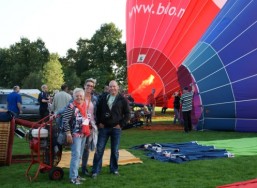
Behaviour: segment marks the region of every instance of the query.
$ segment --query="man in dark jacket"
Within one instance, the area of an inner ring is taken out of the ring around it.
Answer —
[[[42,91],[40,93],[38,96],[38,101],[40,105],[39,109],[41,118],[42,119],[49,115],[49,112],[48,105],[50,102],[50,97],[48,93],[48,89],[47,84],[46,86],[45,84],[41,86]]]
[[[110,136],[111,139],[111,146],[110,169],[110,173],[115,175],[119,175],[118,168],[119,148],[121,132],[122,127],[126,125],[130,117],[130,114],[128,102],[119,92],[119,87],[116,81],[112,80],[109,84],[109,94],[105,97],[101,98],[97,106],[96,118],[99,132],[96,152],[95,153],[93,162],[92,177],[95,179],[100,172],[100,168],[99,165],[101,162],[104,152],[106,144]]]

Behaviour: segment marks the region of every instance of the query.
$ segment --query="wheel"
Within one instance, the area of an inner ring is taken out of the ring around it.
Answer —
[[[64,174],[64,172],[62,168],[58,167],[52,167],[52,168],[49,172],[49,179],[52,180],[61,180],[63,178]]]

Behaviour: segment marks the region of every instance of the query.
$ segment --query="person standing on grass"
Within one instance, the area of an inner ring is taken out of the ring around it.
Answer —
[[[64,83],[61,87],[61,91],[55,94],[53,100],[51,107],[52,107],[52,111],[56,114],[57,114],[57,112],[65,107],[70,102],[72,98],[70,94],[68,92],[68,86],[65,84]]]
[[[154,97],[155,91],[154,87],[151,92],[147,97],[147,106],[150,113],[149,121],[151,122],[149,122],[151,125],[152,121],[152,116],[156,115],[155,114],[155,111],[156,101]]]
[[[46,86],[45,84],[41,86],[41,91],[38,96],[38,101],[40,106],[39,108],[41,119],[42,119],[49,115],[49,112],[48,105],[51,101],[50,99],[50,95],[48,93],[48,89],[47,84]]]
[[[191,114],[192,106],[192,102],[195,89],[193,83],[189,85],[193,88],[192,89],[190,92],[188,87],[184,87],[183,89],[183,93],[180,100],[182,107],[182,111],[184,123],[184,131],[187,133],[192,130]]]
[[[93,91],[96,84],[96,80],[92,78],[90,78],[86,80],[84,86],[85,96],[85,100],[87,109],[86,110],[87,116],[89,120],[90,124],[90,136],[87,137],[86,140],[85,148],[83,152],[82,161],[82,167],[81,169],[83,174],[88,176],[89,174],[89,170],[88,172],[87,166],[90,150],[92,151],[95,149],[97,142],[98,131],[95,120],[96,114],[97,97],[94,94],[93,96]],[[101,162],[100,167],[102,164]]]
[[[84,100],[85,95],[84,90],[81,88],[76,88],[73,93],[73,95],[74,101],[68,105],[68,106],[63,113],[63,126],[67,136],[67,143],[71,145],[71,153],[70,168],[69,173],[70,183],[78,185],[82,183],[80,182],[85,180],[86,179],[79,176],[78,171],[80,165],[80,161],[84,150],[85,145],[86,137],[90,135],[89,126],[89,121],[87,116],[86,109],[87,109],[85,99]]]
[[[98,131],[99,131],[97,144],[96,151],[94,155],[92,173],[92,178],[96,178],[100,172],[99,165],[102,161],[103,156],[106,144],[110,136],[111,144],[111,149],[110,164],[109,168],[111,173],[118,176],[119,174],[118,170],[119,148],[121,133],[122,129],[126,124],[129,121],[130,115],[129,105],[127,99],[122,96],[119,92],[119,87],[116,81],[112,80],[109,84],[109,93],[106,97],[102,97],[99,101],[97,107],[96,118],[98,127]]]
[[[18,86],[14,86],[13,88],[13,92],[7,95],[7,109],[12,112],[13,112],[15,117],[18,117],[21,112],[22,114],[22,99],[20,93],[19,95],[20,87]]]
[[[174,108],[174,119],[173,124],[176,124],[177,119],[179,123],[180,121],[180,93],[178,92],[176,92],[173,94],[174,100],[173,104]]]
[[[168,107],[168,100],[167,95],[164,95],[163,98],[163,106],[161,112],[161,113],[165,114]]]

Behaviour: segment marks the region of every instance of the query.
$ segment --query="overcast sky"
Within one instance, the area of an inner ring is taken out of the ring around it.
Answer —
[[[20,41],[20,37],[25,37],[34,42],[37,38],[41,38],[51,53],[57,52],[60,56],[65,56],[68,49],[71,48],[76,49],[76,43],[79,38],[91,38],[94,33],[100,28],[101,24],[113,22],[119,29],[123,30],[123,34],[122,41],[125,42],[125,18],[126,0],[0,0],[0,48],[9,48],[10,45]]]

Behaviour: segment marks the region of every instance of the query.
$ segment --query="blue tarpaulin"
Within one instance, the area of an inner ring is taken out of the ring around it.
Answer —
[[[147,151],[148,151],[146,155],[153,159],[155,159],[164,162],[168,162],[181,163],[194,160],[210,159],[219,158],[223,158],[234,157],[234,155],[226,150],[227,149],[216,149],[215,146],[207,146],[199,144],[195,141],[191,141],[193,142],[175,143],[158,143],[144,144],[132,147],[134,148],[132,149],[141,149]]]

